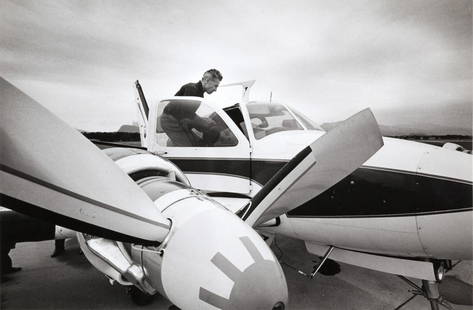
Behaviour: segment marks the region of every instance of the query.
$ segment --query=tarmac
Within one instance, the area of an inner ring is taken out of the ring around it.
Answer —
[[[111,286],[106,278],[93,267],[80,252],[77,243],[73,240],[68,240],[65,254],[55,258],[50,257],[54,247],[54,241],[19,243],[11,253],[15,266],[22,266],[22,270],[3,279],[1,286],[1,309],[168,309],[172,304],[161,296],[156,296],[151,304],[144,306],[138,306],[133,303],[125,288],[119,285]],[[281,237],[277,237],[277,246],[273,244],[274,253],[279,257],[287,279],[290,299],[288,309],[394,309],[411,296],[408,285],[396,276],[341,263],[341,272],[333,276],[326,276],[319,274],[313,279],[309,279],[296,272],[300,269],[307,273],[312,270],[312,261],[316,257],[307,253],[302,241]],[[462,261],[449,272],[439,288],[446,298],[465,305],[451,304],[457,310],[472,309],[473,270],[471,261]],[[406,310],[414,310],[431,309],[428,301],[418,295],[401,309]]]

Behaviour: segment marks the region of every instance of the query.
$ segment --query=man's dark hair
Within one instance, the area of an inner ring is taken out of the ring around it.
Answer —
[[[223,78],[223,77],[221,73],[217,70],[215,69],[211,69],[207,71],[206,71],[203,76],[209,78],[213,80],[218,79],[220,82]]]

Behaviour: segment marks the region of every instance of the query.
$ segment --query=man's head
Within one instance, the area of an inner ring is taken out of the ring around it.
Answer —
[[[217,90],[218,87],[220,82],[223,78],[221,74],[218,70],[214,69],[209,69],[211,70],[206,71],[203,76],[201,81],[202,83],[203,88],[206,93],[210,94]]]

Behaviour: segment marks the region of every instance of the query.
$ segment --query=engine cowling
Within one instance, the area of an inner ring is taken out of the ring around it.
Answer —
[[[155,203],[165,217],[172,221],[171,231],[160,247],[146,247],[135,245],[128,247],[131,259],[130,264],[140,265],[145,273],[145,279],[141,279],[141,283],[148,283],[177,306],[183,309],[284,309],[288,299],[287,284],[282,270],[272,251],[255,231],[238,217],[218,203],[202,193],[189,187],[189,183],[182,172],[171,163],[154,155],[120,150],[109,150],[108,153],[125,172],[129,173]]]
[[[233,214],[205,196],[192,190],[182,190],[169,193],[156,200],[157,204],[174,200],[162,213],[172,220],[173,226],[170,236],[161,253],[143,251],[143,266],[149,272],[150,283],[182,309],[204,309],[216,307],[222,309],[282,309],[287,302],[287,285],[280,265],[267,245],[255,231]]]

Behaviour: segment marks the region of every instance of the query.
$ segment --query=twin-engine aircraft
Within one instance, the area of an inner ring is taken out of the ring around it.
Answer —
[[[138,100],[143,122],[141,127],[142,143],[147,150],[115,148],[100,151],[79,133],[2,78],[1,85],[1,141],[5,147],[1,159],[2,205],[16,211],[51,220],[57,224],[77,231],[80,246],[88,260],[111,280],[138,289],[148,295],[161,294],[182,309],[284,309],[287,304],[287,286],[279,263],[263,239],[274,234],[283,234],[305,240],[308,252],[364,267],[422,279],[433,308],[440,303],[436,285],[449,259],[471,259],[471,155],[431,146],[392,139],[382,138],[370,110],[362,111],[326,133],[301,114],[284,105],[250,102],[248,93],[252,83],[239,83],[243,88],[243,102],[224,108],[196,97],[173,97],[148,107],[141,88],[137,82]],[[196,113],[208,124],[208,129],[170,128],[163,118],[165,105],[172,103],[200,105]]]
[[[256,221],[259,233],[269,237],[279,234],[304,240],[308,252],[327,258],[371,269],[398,275],[412,285],[405,277],[423,279],[422,286],[416,289],[430,300],[433,309],[439,306],[438,282],[451,264],[451,260],[472,259],[473,252],[472,211],[472,156],[447,142],[443,147],[384,137],[384,146],[360,166],[330,188],[322,186],[314,176],[325,180],[333,171],[314,171],[314,175],[306,174],[298,179],[300,190],[282,194],[273,204],[268,212]],[[290,160],[315,140],[319,141],[327,133],[302,113],[286,105],[272,102],[249,101],[249,94],[254,81],[223,85],[242,87],[242,99],[227,106],[221,102],[193,97],[172,97],[148,105],[142,88],[137,80],[136,85],[136,100],[140,113],[140,129],[142,146],[151,152],[171,160],[185,173],[193,187],[199,188],[228,205],[245,220],[253,221],[258,211],[248,214],[255,202],[265,204],[266,190],[290,164]],[[196,114],[207,121],[207,129],[201,130],[183,128],[182,132],[168,125],[165,107],[169,105],[198,106]],[[327,154],[333,162],[344,162],[352,159],[355,146],[369,136],[357,136],[350,148],[341,137],[331,140],[334,144]],[[302,193],[310,192],[315,198],[307,199]],[[219,132],[218,139],[211,140],[213,131]],[[315,271],[319,270],[320,266],[314,266]]]
[[[3,148],[1,157],[2,205],[19,212],[51,220],[60,225],[81,232],[78,237],[81,248],[91,263],[111,279],[124,285],[133,285],[150,295],[158,292],[182,309],[284,309],[288,299],[287,285],[281,268],[270,248],[253,228],[289,210],[281,204],[284,196],[298,196],[298,200],[310,200],[322,190],[330,187],[359,166],[382,146],[382,140],[375,120],[370,111],[366,110],[352,117],[330,133],[308,146],[290,161],[261,192],[259,200],[253,200],[241,218],[213,199],[192,187],[183,173],[168,161],[144,152],[118,149],[108,150],[108,156],[79,133],[2,78],[1,85],[1,137]],[[342,162],[334,161],[331,156],[340,142],[352,150],[350,159]],[[310,179],[316,182],[318,190],[313,191],[306,188]]]

